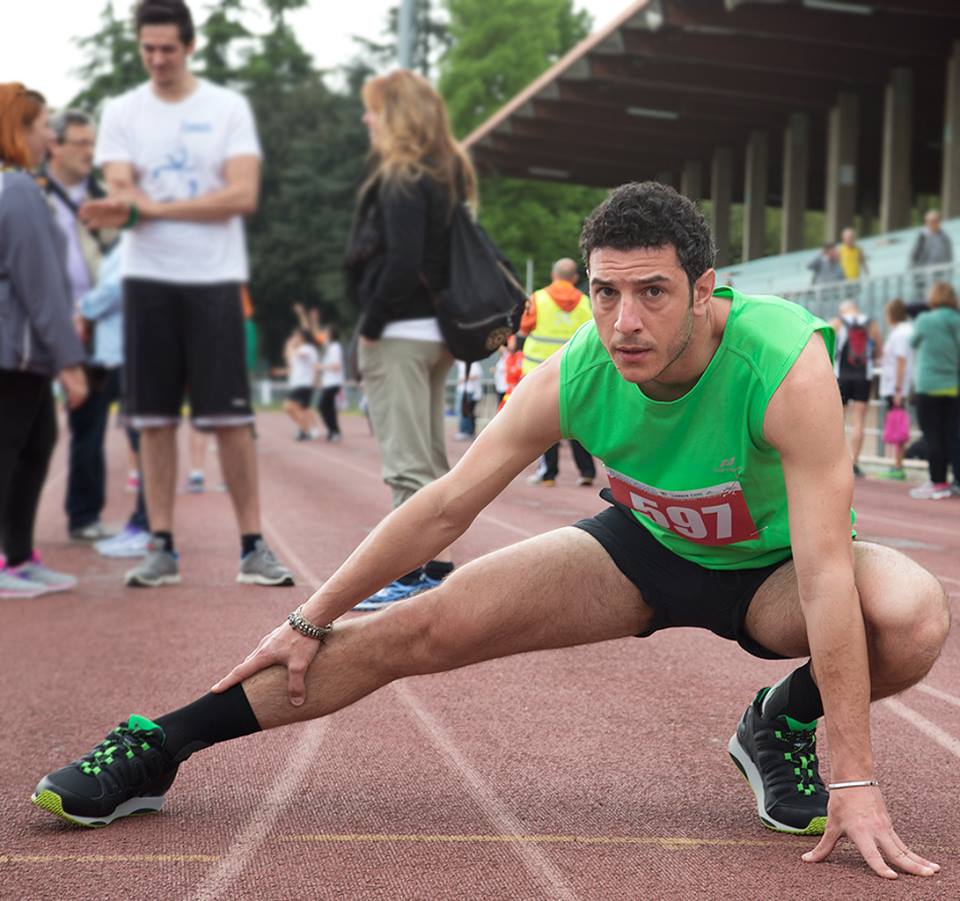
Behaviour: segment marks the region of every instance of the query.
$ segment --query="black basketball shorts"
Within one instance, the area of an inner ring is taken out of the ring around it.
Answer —
[[[786,561],[755,569],[721,570],[708,569],[677,555],[665,547],[624,507],[615,503],[593,517],[576,522],[574,526],[588,533],[601,544],[621,572],[639,589],[644,601],[655,613],[650,627],[638,637],[646,637],[662,629],[684,626],[704,628],[723,638],[735,641],[751,655],[765,659],[785,659],[781,655],[762,646],[747,634],[745,620],[750,603],[762,583]],[[613,500],[605,490],[601,495],[608,501]]]
[[[853,375],[842,375],[837,379],[842,401],[845,406],[849,401],[859,402],[868,402],[871,390],[871,381],[865,378]]]
[[[181,284],[129,278],[124,280],[125,408],[135,429],[170,425],[178,422],[185,395],[189,395],[192,421],[198,429],[238,426],[254,422],[245,359],[245,339],[239,283]]]

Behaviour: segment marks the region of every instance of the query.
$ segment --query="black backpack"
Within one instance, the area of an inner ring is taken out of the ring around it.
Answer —
[[[461,203],[453,210],[450,237],[450,265],[449,286],[438,292],[431,292],[441,333],[448,348],[456,359],[469,363],[485,359],[518,330],[527,296],[509,262],[474,218],[466,204]]]

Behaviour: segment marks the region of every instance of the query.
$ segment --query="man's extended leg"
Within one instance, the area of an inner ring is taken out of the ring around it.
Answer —
[[[762,689],[745,713],[729,745],[731,755],[757,797],[758,816],[771,829],[817,835],[825,828],[827,795],[817,769],[815,746],[816,721],[824,713],[814,671],[809,661],[769,689]],[[943,589],[931,574],[902,554],[879,545],[857,542],[854,546],[856,584],[863,612],[869,655],[872,699],[878,699],[901,691],[921,680],[936,660],[949,629],[949,609]],[[806,628],[798,594],[795,570],[792,561],[777,569],[758,590],[748,610],[745,625],[748,637],[764,647],[789,658],[809,655]]]
[[[481,661],[532,650],[573,646],[642,633],[653,617],[634,585],[622,574],[599,543],[580,529],[565,528],[490,554],[459,569],[435,589],[372,616],[338,623],[308,671],[305,704],[295,707],[289,702],[287,672],[278,666],[263,671],[222,695],[208,694],[184,708],[158,718],[157,723],[136,716],[84,758],[42,779],[33,797],[35,804],[80,825],[101,825],[134,812],[159,808],[180,762],[197,749],[262,728],[270,728],[326,715],[349,705],[394,680],[409,675],[450,670]]]

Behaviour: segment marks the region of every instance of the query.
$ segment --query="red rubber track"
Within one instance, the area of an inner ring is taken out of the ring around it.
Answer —
[[[760,661],[706,632],[684,628],[653,637],[499,660],[448,674],[403,680],[329,719],[260,735],[205,751],[184,766],[161,814],[121,821],[104,830],[77,830],[30,806],[28,799],[38,777],[84,752],[130,711],[154,716],[191,700],[221,676],[343,559],[389,507],[374,443],[361,418],[345,416],[343,444],[295,444],[283,417],[268,413],[259,418],[261,481],[267,538],[300,578],[296,589],[262,589],[234,583],[239,549],[229,500],[220,492],[178,497],[176,536],[182,556],[183,585],[154,590],[122,588],[127,561],[111,561],[66,541],[62,508],[65,460],[61,441],[42,503],[36,535],[48,563],[81,576],[77,591],[26,601],[0,601],[0,711],[0,897],[15,899],[661,899],[943,899],[960,897],[960,642],[955,629],[939,662],[921,686],[874,706],[873,721],[879,778],[901,837],[944,867],[935,880],[904,877],[889,885],[872,875],[849,844],[817,867],[799,861],[815,840],[771,833],[759,825],[751,793],[727,757],[726,742],[754,692],[786,672],[785,664]],[[860,480],[856,496],[861,537],[897,545],[943,578],[956,613],[960,596],[960,501],[912,502],[903,486]],[[477,522],[458,546],[461,561],[588,515],[603,506],[593,490],[575,487],[572,460],[563,449],[559,485],[551,490],[517,480]],[[122,436],[111,429],[109,521],[122,522],[133,501],[119,490],[126,472]]]

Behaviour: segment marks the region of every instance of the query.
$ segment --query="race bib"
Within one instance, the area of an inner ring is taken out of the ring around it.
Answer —
[[[660,526],[691,542],[714,546],[752,540],[759,536],[747,504],[740,483],[733,481],[707,488],[684,491],[667,491],[641,483],[606,467],[612,494],[617,502],[647,517]]]

